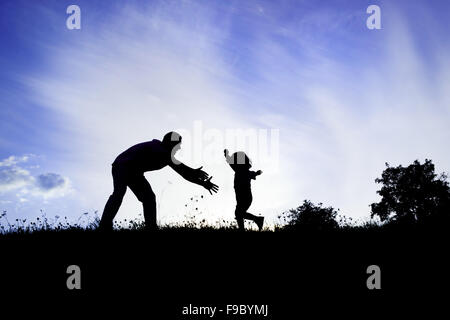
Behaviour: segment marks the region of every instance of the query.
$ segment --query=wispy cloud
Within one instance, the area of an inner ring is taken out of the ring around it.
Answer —
[[[26,79],[28,85],[32,88],[39,103],[65,115],[65,125],[74,129],[74,136],[64,137],[63,144],[69,141],[73,147],[71,157],[77,164],[69,169],[88,205],[101,209],[111,190],[109,166],[116,155],[134,143],[162,137],[165,132],[176,129],[191,132],[195,122],[200,119],[206,129],[226,130],[236,128],[256,128],[254,124],[235,111],[240,105],[229,92],[229,82],[234,79],[224,62],[222,51],[227,32],[214,24],[209,8],[195,4],[182,8],[171,8],[171,10],[148,11],[130,7],[115,16],[115,24],[99,28],[69,46],[56,49],[50,53],[55,64],[52,69],[62,71],[44,76],[38,75]],[[210,162],[208,158],[202,158],[196,163],[192,154],[193,137],[185,136],[183,158],[190,165],[204,167],[221,186],[221,193],[205,201],[210,209],[212,217],[233,216],[234,208],[234,192],[232,186],[232,173],[223,160],[220,164]],[[198,187],[190,186],[167,168],[160,173],[152,173],[149,179],[161,203],[160,217],[182,216],[185,210],[184,203],[194,194],[204,191]],[[123,213],[134,216],[141,210],[139,202],[125,198]],[[268,195],[278,188],[281,198],[270,200],[271,204],[283,205],[282,189],[290,182],[286,181],[281,185],[262,191]],[[226,146],[216,141],[219,158]],[[194,22],[189,12],[197,17]],[[265,210],[270,211],[274,210],[266,205]],[[179,19],[173,18],[183,12]]]
[[[167,131],[181,128],[190,132],[196,120],[202,120],[205,127],[222,131],[228,128],[280,128],[280,172],[261,176],[254,184],[254,210],[274,218],[280,211],[297,205],[307,198],[340,208],[343,213],[356,217],[368,216],[369,204],[377,199],[374,179],[381,174],[385,162],[406,164],[417,158],[431,157],[443,171],[450,162],[450,152],[444,147],[448,139],[450,58],[442,35],[428,42],[428,56],[424,56],[419,45],[424,36],[413,32],[410,21],[395,7],[383,8],[383,31],[370,31],[365,28],[366,9],[356,1],[347,8],[302,5],[295,1],[274,5],[269,2],[248,2],[226,6],[213,2],[184,1],[180,2],[155,2],[148,6],[126,5],[120,11],[108,12],[107,19],[92,21],[77,33],[66,32],[58,46],[48,44],[45,34],[39,34],[37,47],[48,56],[48,72],[28,74],[20,78],[32,92],[31,99],[59,115],[61,125],[67,128],[66,134],[57,136],[56,143],[67,148],[65,167],[80,194],[80,203],[101,210],[112,187],[109,165],[116,155],[134,143],[161,137]],[[182,218],[185,201],[201,190],[189,186],[167,169],[147,175],[160,203],[160,218],[174,215]],[[191,165],[204,165],[221,187],[219,195],[204,201],[211,215],[232,217],[234,202],[231,171],[223,164],[193,160],[188,150],[183,156]],[[41,177],[33,176],[34,186],[60,188],[63,177],[48,175]],[[140,205],[130,194],[125,200],[122,214],[134,216],[141,211]],[[18,185],[29,183],[30,175],[18,166],[15,172],[4,173]],[[195,143],[188,136],[183,145],[187,148]],[[56,21],[57,13],[46,12],[51,21]],[[216,142],[215,149],[220,150],[223,144]],[[434,60],[434,67],[430,66],[430,55]]]

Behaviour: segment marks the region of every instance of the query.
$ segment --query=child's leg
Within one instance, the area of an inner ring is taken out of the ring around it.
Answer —
[[[251,194],[249,195],[242,196],[242,194],[237,197],[237,204],[235,214],[239,229],[244,231],[244,219],[247,219],[255,221],[256,216],[253,215],[247,212],[251,204],[252,200]]]
[[[255,221],[259,218],[258,217],[252,214],[247,211],[251,205],[252,201],[252,197],[251,192],[240,199],[239,203],[241,208],[243,212],[242,215],[243,219],[245,219]]]
[[[244,217],[248,209],[251,202],[248,201],[248,197],[246,197],[245,193],[244,195],[236,190],[236,203],[235,216],[238,226],[239,230],[243,231],[245,230],[244,225]]]
[[[255,221],[259,218],[258,217],[248,212],[246,212],[243,214],[243,218],[249,220]]]
[[[238,206],[236,206],[235,215],[236,220],[238,225],[238,229],[243,231],[244,229],[244,217],[243,217],[245,212]]]
[[[238,217],[238,208],[240,209],[239,214],[238,227],[241,222],[242,226],[243,227],[239,229],[244,229],[244,219],[250,220],[255,222],[257,225],[259,230],[261,231],[264,223],[264,217],[260,216],[256,216],[252,214],[247,211],[251,205],[252,201],[252,195],[250,190],[248,193],[239,194],[239,196],[237,193],[237,198],[236,217]]]
[[[263,226],[264,221],[264,217],[260,216],[256,216],[250,213],[246,212],[244,215],[244,219],[246,219],[254,221],[257,225],[259,230],[261,231]]]

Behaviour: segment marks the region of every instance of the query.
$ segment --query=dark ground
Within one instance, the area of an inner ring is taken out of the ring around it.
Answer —
[[[66,312],[83,312],[84,308],[96,308],[88,315],[102,315],[105,311],[131,316],[142,313],[147,319],[207,319],[198,316],[182,317],[181,308],[190,304],[200,306],[214,305],[223,309],[228,304],[269,304],[269,317],[218,315],[213,319],[300,319],[308,312],[313,312],[316,318],[356,313],[363,318],[370,314],[390,315],[394,312],[402,316],[430,299],[447,298],[449,265],[446,237],[442,232],[422,231],[407,232],[389,231],[318,232],[312,233],[260,232],[210,231],[206,232],[170,231],[148,234],[140,231],[118,232],[108,235],[91,232],[52,232],[27,235],[0,236],[1,259],[0,263],[2,302],[20,302],[25,308],[30,300],[43,307],[44,312],[61,308]],[[68,290],[66,286],[66,268],[73,263],[81,268],[81,290]],[[381,290],[368,290],[366,268],[373,264],[381,267]],[[436,299],[434,308],[442,307]]]

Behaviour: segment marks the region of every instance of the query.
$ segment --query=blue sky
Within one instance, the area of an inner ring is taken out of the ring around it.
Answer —
[[[165,132],[175,129],[186,134],[180,159],[193,166],[203,165],[222,189],[213,197],[207,196],[195,205],[197,217],[233,219],[234,196],[232,172],[221,159],[223,147],[235,150],[240,144],[225,137],[227,131],[247,130],[268,135],[279,132],[269,157],[262,152],[261,139],[246,146],[256,168],[265,173],[253,183],[253,212],[264,214],[271,223],[281,211],[297,206],[306,198],[338,208],[347,216],[363,219],[369,217],[369,204],[377,200],[375,178],[381,174],[385,163],[406,165],[417,159],[432,158],[439,171],[449,171],[450,153],[446,147],[450,136],[448,126],[450,102],[449,2],[441,1],[186,1],[2,1],[0,5],[0,176],[0,209],[7,210],[11,219],[37,217],[43,209],[49,216],[58,215],[76,219],[84,212],[101,211],[112,188],[110,164],[118,153],[135,143],[162,137]],[[159,218],[162,223],[181,220],[191,214],[190,197],[203,194],[203,189],[185,182],[168,168],[146,175],[159,199]],[[129,191],[117,218],[134,218],[141,211],[139,203]],[[68,30],[66,9],[71,3],[81,7],[81,30]],[[366,9],[371,3],[381,7],[381,30],[368,30]],[[202,134],[200,140],[193,131],[200,126]]]

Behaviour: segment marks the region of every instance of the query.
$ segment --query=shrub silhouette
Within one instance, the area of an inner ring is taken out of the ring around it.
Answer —
[[[443,172],[438,178],[435,172],[435,167],[431,160],[426,159],[422,165],[417,159],[413,164],[406,167],[391,167],[386,163],[387,168],[383,172],[381,178],[374,179],[376,183],[382,183],[381,189],[377,192],[382,198],[380,202],[371,204],[371,217],[378,216],[381,221],[396,222],[403,224],[420,223],[440,223],[448,220],[450,209],[450,191],[446,176]]]
[[[331,207],[322,207],[322,202],[317,205],[308,200],[304,200],[303,205],[284,213],[280,217],[287,223],[283,229],[286,230],[329,230],[338,229],[340,224],[336,221],[337,211]]]

